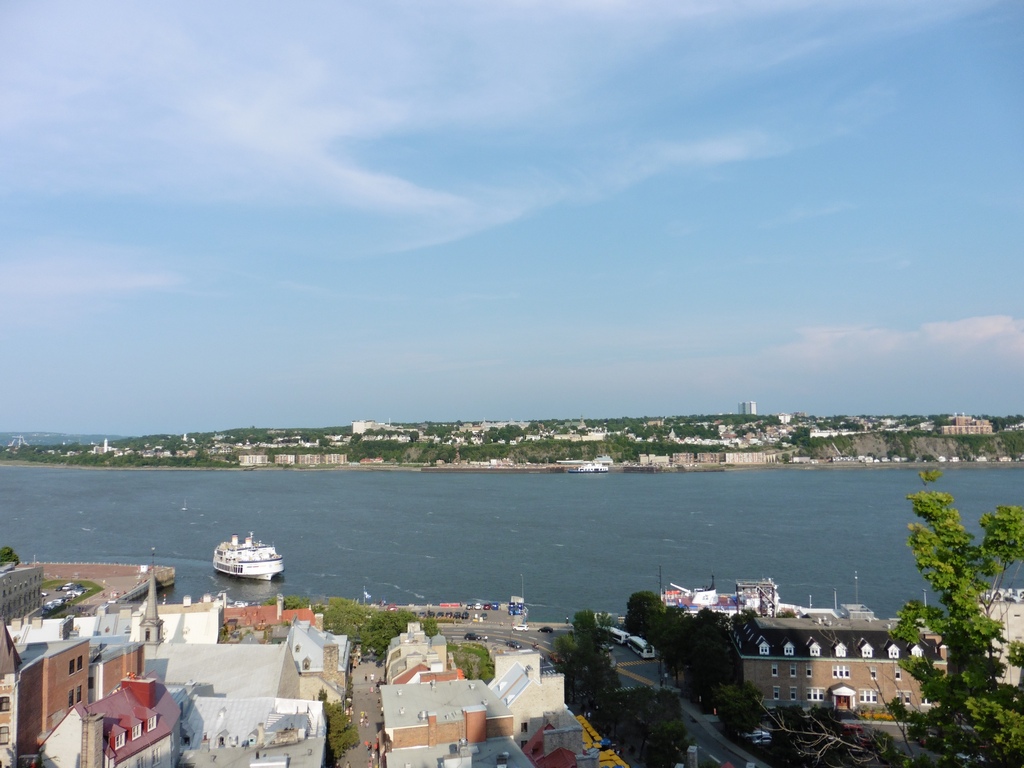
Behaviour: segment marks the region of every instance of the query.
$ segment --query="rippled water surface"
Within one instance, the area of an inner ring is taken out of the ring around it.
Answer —
[[[689,587],[705,585],[713,575],[720,590],[730,591],[736,578],[774,577],[786,602],[820,605],[860,600],[882,617],[893,615],[903,600],[921,596],[923,585],[905,543],[911,511],[906,495],[922,488],[915,471],[899,469],[779,470],[651,475],[446,474],[349,471],[95,471],[52,468],[0,467],[0,544],[11,544],[24,560],[148,562],[155,546],[157,561],[177,567],[177,583],[170,600],[228,589],[234,599],[261,599],[281,593],[359,597],[363,590],[396,603],[478,599],[504,600],[523,589],[533,618],[554,620],[583,607],[622,613],[629,594],[642,589],[658,590],[660,565],[663,581]],[[973,521],[998,504],[1024,504],[1024,472],[1016,468],[962,468],[947,472],[937,488],[953,494],[966,520]],[[212,572],[213,547],[232,534],[251,531],[285,555],[285,578],[271,583],[238,582]]]

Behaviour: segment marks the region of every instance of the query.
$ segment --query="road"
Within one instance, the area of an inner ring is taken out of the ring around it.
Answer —
[[[719,764],[727,761],[738,768],[752,764],[761,768],[767,768],[767,764],[755,758],[727,740],[717,729],[717,719],[713,716],[705,716],[700,709],[681,696],[680,698],[684,714],[684,721],[691,737],[698,747],[700,760],[710,759]],[[621,646],[613,646],[612,652],[620,682],[623,687],[633,687],[642,686],[655,687],[659,685],[659,664],[657,660],[641,660],[630,650]],[[678,694],[678,689],[670,688]]]

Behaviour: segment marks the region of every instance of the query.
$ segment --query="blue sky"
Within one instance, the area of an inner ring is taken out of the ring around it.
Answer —
[[[4,365],[0,429],[141,433],[339,424],[361,417],[395,421],[717,413],[752,398],[763,412],[862,413],[1020,413],[1024,362],[1024,6],[1014,2],[853,2],[563,1],[393,3],[309,3],[300,12],[275,3],[8,3],[0,6],[0,344]]]

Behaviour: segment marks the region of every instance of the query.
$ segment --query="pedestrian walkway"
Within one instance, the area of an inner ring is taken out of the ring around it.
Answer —
[[[358,730],[360,742],[356,747],[347,751],[339,760],[341,768],[363,768],[364,760],[367,768],[376,768],[379,764],[379,739],[383,726],[383,720],[380,696],[378,689],[383,673],[383,667],[377,667],[375,662],[361,661],[353,671],[351,678],[351,694],[352,698],[351,717]]]

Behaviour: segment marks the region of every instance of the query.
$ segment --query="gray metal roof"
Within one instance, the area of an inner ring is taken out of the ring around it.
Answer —
[[[202,645],[162,644],[146,651],[146,673],[155,673],[168,684],[209,683],[218,696],[253,698],[260,697],[276,697],[281,689],[282,673],[287,656],[287,647],[280,645]]]
[[[463,719],[463,709],[485,710],[488,718],[512,716],[510,709],[480,680],[456,680],[440,682],[381,686],[381,700],[384,711],[384,720],[387,730],[417,726],[423,722],[420,712],[436,713],[438,722]]]

